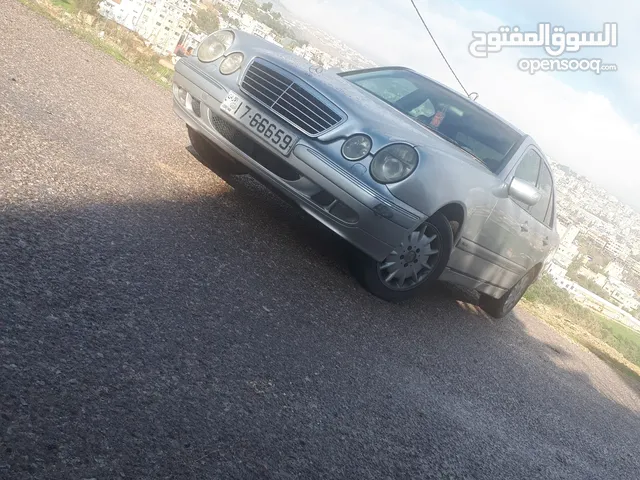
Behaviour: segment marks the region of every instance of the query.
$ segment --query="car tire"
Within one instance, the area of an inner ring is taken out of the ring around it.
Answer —
[[[220,149],[214,145],[205,137],[187,125],[189,138],[193,147],[204,164],[216,173],[237,175],[250,173],[248,168],[232,159]]]
[[[515,307],[535,279],[536,273],[535,269],[525,274],[515,285],[499,298],[495,298],[485,294],[481,294],[479,304],[482,309],[488,314],[497,319],[505,318]]]
[[[442,213],[436,213],[431,217],[414,232],[408,235],[407,239],[384,260],[379,262],[359,252],[353,257],[352,268],[356,277],[367,290],[374,295],[386,301],[393,302],[401,302],[417,296],[436,281],[444,270],[449,260],[453,244],[453,233],[448,219]],[[418,281],[413,278],[391,276],[397,266],[404,273],[411,268],[412,261],[415,269],[422,268],[415,275]],[[420,247],[430,238],[435,235],[437,239],[437,248],[433,246],[435,239],[428,243],[430,249],[421,252]],[[436,250],[437,252],[427,256],[425,261],[425,255]],[[393,266],[385,267],[393,262]]]

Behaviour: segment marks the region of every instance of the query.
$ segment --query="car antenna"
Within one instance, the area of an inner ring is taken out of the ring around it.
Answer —
[[[429,28],[416,5],[414,0],[410,0],[417,14],[432,40],[437,49],[455,78],[466,95],[471,99],[471,94],[467,91],[457,75],[456,74],[446,57],[440,48]],[[477,99],[477,93],[476,96]]]

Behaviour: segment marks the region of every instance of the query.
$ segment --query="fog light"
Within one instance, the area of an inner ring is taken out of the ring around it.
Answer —
[[[234,52],[229,55],[224,59],[220,65],[220,73],[225,75],[229,75],[237,71],[241,66],[244,59],[244,55],[239,52]]]
[[[358,222],[359,218],[358,214],[352,209],[343,203],[339,201],[330,209],[330,213],[341,219],[343,221],[347,223],[354,224]]]
[[[377,204],[373,209],[375,213],[383,217],[384,218],[390,219],[393,217],[393,213],[391,209],[388,207],[382,204]]]
[[[175,97],[179,100],[182,105],[186,105],[187,95],[187,91],[183,88],[175,84],[174,83],[173,89]]]

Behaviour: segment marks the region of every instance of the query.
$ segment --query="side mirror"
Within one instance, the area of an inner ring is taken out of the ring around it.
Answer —
[[[527,182],[514,177],[509,186],[508,194],[514,199],[524,203],[527,205],[532,206],[538,203],[541,197],[540,192],[533,186]]]

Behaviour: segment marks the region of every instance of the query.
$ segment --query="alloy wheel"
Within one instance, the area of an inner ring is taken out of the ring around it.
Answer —
[[[427,221],[417,230],[412,233],[378,265],[378,274],[381,281],[390,289],[402,291],[414,288],[421,284],[429,277],[439,258],[441,246],[441,237],[437,229]]]

